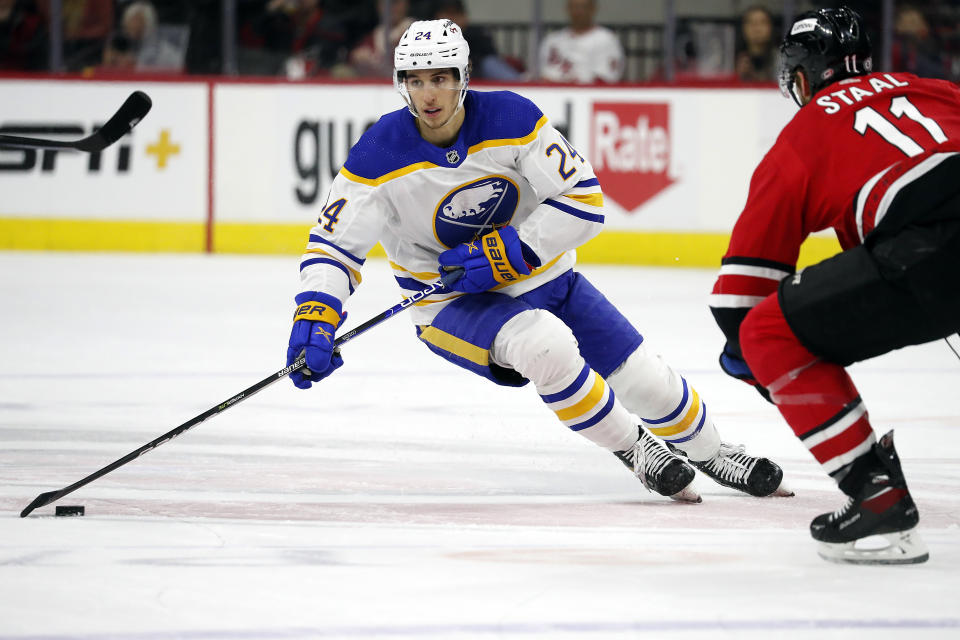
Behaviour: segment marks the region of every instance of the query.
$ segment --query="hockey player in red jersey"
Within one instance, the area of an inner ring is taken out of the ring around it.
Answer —
[[[926,561],[929,554],[915,530],[919,516],[904,479],[891,432],[877,441],[863,402],[844,367],[899,348],[945,337],[960,329],[960,153],[960,91],[953,84],[902,73],[872,72],[871,47],[860,16],[846,7],[806,13],[796,19],[781,46],[781,89],[801,106],[754,172],[745,208],[738,219],[711,297],[711,309],[727,340],[719,362],[726,373],[751,383],[775,405],[796,434],[849,499],[840,510],[814,518],[810,531],[826,560],[856,563],[913,563]],[[813,231],[834,228],[844,252],[796,273],[800,243]],[[878,534],[888,539],[886,548],[867,550],[860,541]]]

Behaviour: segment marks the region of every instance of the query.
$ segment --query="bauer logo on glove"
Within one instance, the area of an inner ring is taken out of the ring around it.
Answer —
[[[512,283],[518,281],[522,275],[530,275],[532,268],[540,266],[540,260],[530,248],[520,240],[516,229],[509,225],[483,235],[480,240],[481,251],[477,251],[476,242],[464,243],[441,253],[438,260],[442,271],[448,271],[454,268],[464,268],[464,275],[450,287],[454,290],[469,293],[478,293],[486,291],[498,285]]]
[[[344,363],[338,351],[334,349],[334,337],[337,326],[345,319],[346,314],[340,314],[341,302],[333,296],[320,292],[304,292],[296,296],[297,309],[294,314],[294,321],[287,352],[287,365],[290,365],[302,356],[306,357],[306,366],[290,374],[290,378],[298,388],[310,388],[313,382],[318,382],[329,375]]]

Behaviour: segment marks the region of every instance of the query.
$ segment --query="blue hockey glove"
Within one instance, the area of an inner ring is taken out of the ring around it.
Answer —
[[[291,379],[298,388],[307,389],[329,375],[344,363],[338,351],[334,351],[333,345],[336,327],[346,318],[346,314],[341,314],[341,302],[335,297],[319,292],[303,292],[294,297],[298,306],[294,315],[294,322],[289,341],[287,353],[287,366],[291,365],[303,354],[306,358],[306,367],[290,374]]]
[[[532,268],[540,265],[540,261],[533,251],[519,239],[516,229],[510,226],[505,226],[484,235],[477,240],[459,245],[441,253],[438,260],[442,271],[460,267],[464,269],[464,275],[449,287],[453,290],[469,293],[478,293],[486,291],[502,283],[509,283],[517,281],[521,275],[529,275]]]
[[[724,347],[719,359],[720,367],[726,374],[743,381],[753,386],[766,401],[773,403],[768,390],[757,382],[744,359],[734,354],[728,343]]]

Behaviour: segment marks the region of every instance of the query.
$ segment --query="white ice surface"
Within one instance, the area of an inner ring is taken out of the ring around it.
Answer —
[[[878,431],[897,427],[897,440],[932,558],[925,565],[881,568],[832,565],[819,559],[806,530],[811,517],[840,506],[841,496],[776,413],[750,388],[721,374],[715,362],[722,340],[706,306],[712,271],[583,266],[583,270],[639,327],[651,345],[697,386],[726,438],[779,460],[796,498],[751,499],[698,478],[704,503],[686,506],[646,492],[611,455],[563,428],[530,389],[501,389],[438,359],[416,340],[408,317],[394,317],[344,347],[345,366],[317,388],[299,392],[286,379],[54,504],[86,506],[85,518],[54,518],[52,504],[21,520],[19,513],[37,494],[66,487],[282,368],[297,278],[297,258],[0,253],[0,640],[32,638],[200,639],[261,638],[960,638],[956,596],[960,573],[960,363],[943,342],[903,350],[851,368]],[[362,287],[348,307],[350,328],[400,300],[385,263],[370,260]]]

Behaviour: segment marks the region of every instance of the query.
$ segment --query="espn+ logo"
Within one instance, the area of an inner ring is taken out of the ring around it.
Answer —
[[[0,173],[30,173],[36,170],[42,174],[52,174],[56,172],[59,158],[65,155],[67,166],[85,163],[87,173],[99,174],[109,169],[113,161],[104,166],[103,152],[76,154],[56,148],[35,149],[31,148],[0,149]],[[99,125],[94,125],[88,130],[80,124],[72,122],[47,122],[28,124],[5,122],[0,122],[0,133],[21,136],[36,136],[74,139],[82,137],[99,129]],[[125,136],[114,148],[108,151],[108,155],[115,155],[115,171],[119,174],[129,173],[131,169],[131,146],[129,137]]]
[[[596,174],[603,186],[604,195],[616,201],[628,214],[675,182],[669,175],[672,148],[669,119],[669,105],[664,103],[594,103],[591,121],[592,150],[590,157]]]

